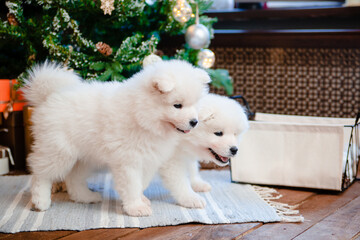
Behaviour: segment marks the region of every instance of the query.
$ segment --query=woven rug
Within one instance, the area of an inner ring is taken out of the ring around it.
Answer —
[[[80,230],[102,228],[126,228],[130,227],[143,228],[159,226],[175,225],[194,222],[208,224],[255,222],[269,222],[286,221],[295,222],[303,220],[296,210],[285,204],[278,203],[273,200],[279,197],[274,190],[269,188],[255,187],[244,184],[231,183],[229,171],[213,171],[201,171],[202,177],[212,185],[212,191],[208,193],[199,193],[206,199],[207,205],[205,209],[189,209],[177,205],[169,193],[162,185],[160,179],[156,178],[144,193],[152,202],[153,215],[148,217],[130,217],[124,214],[118,194],[112,188],[111,174],[99,174],[88,180],[90,189],[101,192],[103,196],[103,202],[96,204],[84,204],[71,202],[65,192],[53,194],[52,199],[52,205],[49,210],[42,212],[31,211],[31,197],[29,189],[31,176],[0,176],[0,232],[13,233],[24,231],[75,230]]]

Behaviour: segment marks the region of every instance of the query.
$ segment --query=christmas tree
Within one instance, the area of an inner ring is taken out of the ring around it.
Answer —
[[[176,52],[173,56],[161,55],[164,60],[174,58],[186,60],[197,66],[205,68],[209,73],[212,79],[212,84],[216,87],[224,87],[228,94],[232,94],[232,87],[231,80],[226,70],[208,68],[213,64],[214,54],[207,48],[213,35],[212,25],[216,20],[202,14],[211,6],[211,1],[205,0],[176,0],[171,1],[151,0],[84,0],[80,1],[72,0],[11,0],[6,2],[7,12],[1,12],[2,19],[0,28],[1,42],[0,47],[7,48],[0,56],[0,62],[5,60],[7,64],[14,62],[18,68],[14,70],[19,74],[35,63],[48,59],[60,62],[79,73],[84,79],[106,81],[112,80],[121,81],[129,77],[140,70],[143,66],[144,59],[161,51],[158,47],[159,43],[166,37],[179,35],[186,36],[186,44],[178,47]]]

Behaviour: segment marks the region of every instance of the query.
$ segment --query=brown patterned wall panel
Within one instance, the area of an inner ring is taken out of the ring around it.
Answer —
[[[212,49],[216,55],[216,68],[224,68],[228,70],[234,81],[234,94],[240,94],[245,96],[253,110],[259,112],[313,116],[354,117],[360,107],[360,49],[345,49],[277,48],[219,48]],[[211,89],[216,93],[225,94],[222,90]]]

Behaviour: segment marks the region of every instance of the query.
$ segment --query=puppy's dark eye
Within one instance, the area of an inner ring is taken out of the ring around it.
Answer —
[[[220,132],[215,132],[213,133],[217,136],[223,136],[223,132],[219,131]]]
[[[181,109],[182,108],[182,104],[174,104],[173,106],[178,109]]]

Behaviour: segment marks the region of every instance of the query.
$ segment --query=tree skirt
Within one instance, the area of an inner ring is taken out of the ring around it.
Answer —
[[[208,193],[199,193],[206,199],[207,205],[205,209],[189,209],[177,205],[166,189],[162,186],[160,178],[155,178],[144,194],[151,200],[153,212],[152,216],[146,217],[130,217],[124,214],[119,197],[112,187],[111,174],[98,174],[87,181],[91,190],[101,192],[103,196],[103,202],[96,204],[84,204],[71,202],[65,192],[53,194],[52,199],[52,204],[49,210],[42,212],[31,211],[31,195],[29,190],[31,179],[30,175],[20,176],[0,176],[0,232],[13,233],[24,231],[76,230],[81,230],[101,228],[143,228],[191,223],[216,224],[254,222],[276,222],[280,221],[295,222],[303,221],[297,210],[293,210],[291,206],[273,201],[280,197],[273,189],[253,186],[246,184],[231,183],[229,171],[210,170],[201,172],[202,177],[212,185],[212,191]]]

